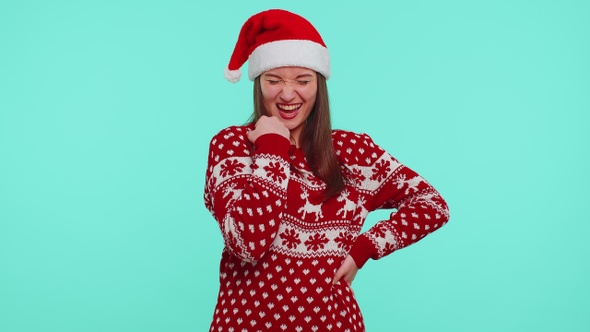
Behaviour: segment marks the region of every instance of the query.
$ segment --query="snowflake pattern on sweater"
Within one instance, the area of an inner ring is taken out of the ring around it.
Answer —
[[[220,263],[220,289],[210,331],[256,332],[263,331],[365,331],[360,309],[352,291],[343,279],[332,286],[334,274],[349,253],[360,269],[369,258],[378,259],[417,241],[446,223],[449,217],[447,204],[436,190],[418,174],[403,165],[373,142],[368,135],[336,130],[332,134],[335,151],[348,180],[344,191],[327,200],[321,200],[325,184],[312,173],[301,150],[294,147],[284,137],[274,134],[260,136],[253,147],[246,135],[253,125],[228,127],[211,139],[204,197],[206,206],[218,222],[225,244]],[[379,208],[394,209],[389,219],[378,222],[366,232],[359,234],[368,213]]]

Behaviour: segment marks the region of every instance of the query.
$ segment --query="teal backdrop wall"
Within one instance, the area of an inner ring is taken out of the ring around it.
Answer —
[[[0,332],[207,331],[216,299],[218,261],[223,242],[215,222],[203,206],[202,193],[209,140],[220,128],[245,122],[251,112],[251,82],[228,83],[222,76],[242,24],[253,13],[278,6],[306,16],[321,32],[331,52],[333,76],[329,81],[334,127],[369,133],[378,144],[429,180],[444,195],[451,207],[451,223],[422,241],[379,261],[370,261],[359,273],[353,285],[370,331],[590,331],[590,218],[588,212],[590,117],[590,2],[570,0],[552,1],[497,0],[493,1],[199,1],[14,1],[0,0]],[[386,215],[380,212],[368,216],[368,225]]]

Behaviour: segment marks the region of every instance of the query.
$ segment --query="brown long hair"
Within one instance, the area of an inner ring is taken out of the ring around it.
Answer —
[[[317,91],[315,103],[305,123],[300,136],[300,145],[302,150],[313,173],[325,183],[327,187],[324,192],[324,199],[327,199],[343,190],[345,183],[345,178],[334,150],[332,139],[332,133],[327,86],[325,77],[317,72]],[[266,114],[259,76],[254,80],[254,113],[250,119],[250,123],[255,123],[261,116]]]

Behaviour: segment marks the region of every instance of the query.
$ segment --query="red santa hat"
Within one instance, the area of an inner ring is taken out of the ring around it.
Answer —
[[[225,77],[230,81],[236,83],[240,78],[241,74],[240,67],[248,60],[248,76],[251,81],[264,72],[278,67],[293,66],[309,68],[318,72],[328,79],[330,75],[330,67],[328,50],[320,35],[310,22],[298,15],[284,10],[272,9],[254,15],[245,22],[240,32],[235,48],[225,72]]]

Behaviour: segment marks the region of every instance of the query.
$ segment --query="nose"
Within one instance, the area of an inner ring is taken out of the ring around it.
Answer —
[[[284,84],[279,97],[285,101],[290,101],[294,99],[295,99],[296,95],[295,89],[293,88],[292,84]]]

